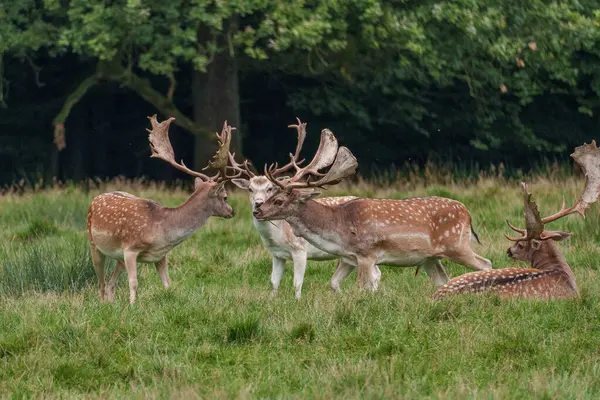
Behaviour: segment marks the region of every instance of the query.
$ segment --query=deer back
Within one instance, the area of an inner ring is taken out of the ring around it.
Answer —
[[[465,206],[458,201],[439,197],[422,197],[396,200],[392,199],[358,199],[342,205],[349,213],[351,218],[356,217],[357,233],[366,235],[375,234],[381,237],[401,234],[403,231],[427,236],[432,244],[441,244],[449,240],[459,239],[460,236],[466,234],[465,229],[470,229],[471,217]]]
[[[96,196],[89,207],[87,227],[89,241],[94,241],[100,239],[115,247],[132,246],[134,242],[141,241],[150,234],[153,227],[153,222],[162,207],[154,201],[140,198],[124,192],[110,192]]]
[[[439,300],[449,295],[465,293],[495,293],[505,298],[555,299],[576,297],[578,293],[571,280],[565,272],[559,269],[541,270],[533,268],[505,268],[501,269],[468,273],[452,279],[434,293],[434,300]]]

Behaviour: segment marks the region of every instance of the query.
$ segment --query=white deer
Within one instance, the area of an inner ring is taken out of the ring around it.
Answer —
[[[354,173],[357,166],[356,159],[346,147],[339,147],[332,132],[326,129],[321,133],[321,144],[310,164],[301,169],[292,159],[296,172],[293,177],[286,179],[276,179],[270,174],[276,167],[265,168],[265,176],[278,187],[278,191],[253,212],[258,221],[284,220],[290,224],[295,235],[302,237],[314,246],[341,258],[332,280],[339,282],[358,266],[358,285],[369,290],[377,290],[380,274],[375,265],[412,266],[422,267],[438,287],[449,280],[440,260],[445,257],[478,270],[491,270],[491,262],[473,252],[469,245],[472,237],[471,216],[463,204],[450,198],[428,197],[399,200],[358,198],[338,205],[326,205],[313,200],[319,193],[314,188],[337,183]],[[328,167],[329,171],[325,174],[318,171]]]
[[[87,228],[93,263],[99,282],[99,296],[102,301],[106,300],[113,301],[118,278],[123,271],[127,271],[130,293],[130,303],[134,303],[138,286],[137,273],[137,262],[154,263],[165,289],[170,286],[167,262],[167,253],[190,236],[212,216],[231,218],[235,212],[227,202],[227,195],[224,185],[226,181],[242,175],[244,171],[238,168],[229,149],[232,127],[225,122],[221,135],[216,134],[220,142],[214,161],[208,165],[219,170],[217,174],[211,177],[189,169],[182,163],[176,163],[168,135],[169,126],[175,118],[171,117],[159,124],[155,115],[150,118],[152,128],[149,137],[152,155],[195,177],[195,190],[185,203],[175,208],[167,208],[151,200],[140,198],[125,192],[113,192],[101,194],[94,198],[89,208],[87,220]],[[116,265],[105,290],[105,261],[107,257],[117,260]],[[230,176],[226,175],[226,168],[237,170],[237,174]],[[232,165],[228,166],[228,160]]]
[[[253,217],[253,223],[260,236],[263,243],[272,256],[272,264],[271,281],[273,289],[273,295],[277,295],[279,286],[284,272],[286,261],[292,260],[294,275],[293,281],[296,299],[300,299],[308,259],[318,261],[335,259],[339,258],[314,246],[301,237],[294,235],[292,228],[288,223],[282,220],[272,221],[260,221]],[[276,193],[278,188],[269,179],[262,175],[256,175],[248,169],[249,179],[240,178],[232,179],[232,183],[244,190],[248,191],[253,212],[265,202],[272,194]],[[302,164],[298,160],[306,135],[306,124],[297,119],[298,124],[288,126],[296,129],[298,137],[296,150],[291,159],[298,164]],[[314,199],[319,203],[327,205],[333,205],[342,204],[357,197],[352,196],[340,196]],[[272,171],[270,176],[278,178],[295,165],[291,162]],[[339,282],[331,280],[331,286],[334,291],[339,291]]]

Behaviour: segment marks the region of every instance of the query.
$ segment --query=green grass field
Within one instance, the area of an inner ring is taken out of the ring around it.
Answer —
[[[431,301],[435,287],[422,271],[416,278],[414,268],[383,267],[379,292],[371,294],[357,290],[355,272],[342,284],[342,294],[332,295],[328,286],[336,262],[309,262],[301,301],[295,302],[289,263],[277,298],[271,297],[270,258],[252,225],[247,194],[239,191],[230,196],[237,217],[229,220],[213,218],[191,238],[170,253],[171,290],[164,291],[153,265],[141,265],[137,304],[129,306],[127,280],[122,276],[115,304],[99,303],[85,230],[87,208],[95,193],[118,189],[174,206],[184,201],[186,191],[119,183],[108,184],[86,193],[75,187],[0,197],[0,391],[4,397],[286,398],[600,398],[600,276],[598,269],[600,206],[593,205],[585,220],[574,215],[551,225],[576,234],[560,246],[573,269],[582,295],[580,300],[551,302],[501,301],[495,297],[458,297],[438,304]],[[505,217],[522,224],[522,200],[517,183],[483,177],[474,183],[438,185],[347,185],[332,189],[328,193],[398,198],[420,195],[442,195],[462,201],[470,211],[483,246],[473,245],[476,252],[492,260],[495,268],[523,265],[508,260]],[[529,181],[543,215],[558,210],[563,195],[573,202],[583,185],[580,178]],[[471,270],[444,261],[452,277]]]

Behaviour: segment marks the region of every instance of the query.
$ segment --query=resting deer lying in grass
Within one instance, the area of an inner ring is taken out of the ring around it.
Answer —
[[[479,270],[491,269],[491,262],[473,252],[469,245],[472,232],[470,215],[462,203],[447,198],[429,197],[400,200],[358,198],[338,205],[326,205],[313,200],[319,193],[314,188],[337,183],[354,173],[357,166],[356,159],[346,147],[339,147],[330,130],[323,130],[319,149],[309,165],[301,169],[292,158],[296,172],[293,177],[286,179],[276,179],[270,175],[275,166],[265,169],[265,174],[280,190],[254,211],[255,218],[259,220],[285,220],[292,226],[294,234],[302,237],[314,246],[342,258],[331,280],[332,288],[337,289],[340,283],[354,268],[358,267],[358,283],[363,288],[376,291],[381,274],[376,264],[386,264],[396,266],[422,266],[437,286],[448,282],[448,277],[439,259],[446,258]],[[329,167],[328,173],[323,174],[318,171]]]
[[[93,199],[88,212],[87,227],[93,263],[99,282],[99,296],[101,300],[113,301],[118,278],[123,271],[127,271],[130,293],[130,303],[134,303],[138,284],[137,275],[137,262],[154,263],[165,289],[170,286],[167,262],[167,253],[190,236],[212,216],[231,218],[235,212],[227,202],[227,195],[224,185],[226,181],[242,175],[243,171],[227,165],[228,162],[235,163],[229,149],[232,127],[225,122],[221,135],[216,134],[220,141],[218,150],[210,166],[220,170],[217,174],[211,177],[189,169],[182,163],[177,163],[168,136],[168,129],[174,118],[172,117],[158,124],[155,114],[150,119],[152,127],[149,138],[152,153],[151,157],[157,157],[195,178],[195,190],[185,203],[175,208],[167,208],[151,200],[142,199],[125,192],[111,192],[98,195]],[[118,260],[105,291],[105,261],[106,257]],[[227,168],[236,169],[238,174],[230,176],[226,174]]]
[[[300,300],[307,260],[330,260],[339,258],[314,246],[301,237],[294,235],[292,228],[285,220],[267,221],[260,221],[253,217],[253,223],[259,234],[264,245],[272,255],[272,266],[271,281],[273,288],[273,294],[277,295],[279,285],[284,272],[286,260],[292,260],[294,267],[294,285],[296,298]],[[248,191],[253,212],[259,207],[273,194],[277,192],[277,187],[266,177],[262,175],[256,175],[248,170],[249,179],[239,178],[231,181],[240,188]],[[298,140],[295,154],[290,156],[298,166],[303,162],[298,160],[306,134],[306,123],[302,123],[298,118],[298,124],[288,126],[297,129]],[[331,197],[314,199],[318,202],[326,205],[333,205],[342,204],[357,197],[351,196]],[[287,165],[271,170],[271,176],[276,179],[280,178],[294,166],[291,160]]]
[[[574,276],[571,269],[559,250],[553,242],[564,240],[570,236],[571,232],[553,231],[546,231],[544,225],[570,214],[577,213],[583,216],[588,206],[597,201],[600,191],[600,149],[596,147],[596,142],[577,147],[571,156],[584,172],[586,176],[584,191],[574,206],[566,209],[564,201],[560,212],[541,219],[536,203],[532,201],[525,182],[521,184],[524,198],[524,213],[526,224],[526,229],[515,228],[507,219],[507,224],[523,236],[517,238],[505,237],[516,243],[507,250],[508,256],[513,259],[528,262],[532,268],[507,268],[481,272],[470,273],[454,278],[435,292],[434,299],[438,300],[452,294],[489,292],[496,293],[505,298],[562,299],[578,297],[578,292]]]

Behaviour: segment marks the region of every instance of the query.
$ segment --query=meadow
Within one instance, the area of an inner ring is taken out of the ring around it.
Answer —
[[[503,301],[493,296],[462,296],[434,303],[431,298],[436,288],[422,271],[415,277],[415,268],[382,267],[380,290],[373,294],[358,290],[353,272],[343,283],[341,294],[332,294],[328,286],[336,262],[309,262],[300,302],[294,299],[290,262],[276,298],[271,295],[271,260],[252,224],[247,193],[236,190],[229,195],[237,216],[229,220],[215,218],[169,254],[172,288],[164,291],[153,265],[140,265],[138,297],[135,306],[128,305],[127,279],[121,278],[115,303],[100,303],[85,231],[87,208],[93,196],[103,191],[123,190],[173,207],[183,202],[190,190],[116,180],[86,189],[76,184],[0,196],[0,390],[2,397],[91,398],[433,398],[452,399],[475,398],[600,398],[600,282],[598,248],[600,236],[600,206],[592,206],[585,219],[573,215],[550,226],[575,232],[561,247],[576,276],[581,298],[574,301]],[[508,259],[505,218],[523,226],[522,200],[517,181],[489,175],[465,182],[399,179],[393,182],[349,183],[328,190],[327,195],[349,194],[394,198],[428,195],[448,196],[463,202],[473,215],[473,225],[484,245],[472,244],[476,252],[492,260],[495,269],[523,265]],[[557,176],[545,174],[527,180],[543,215],[558,210],[564,194],[568,203],[576,199],[584,181],[570,173]],[[444,260],[448,271],[453,277],[471,270]]]

